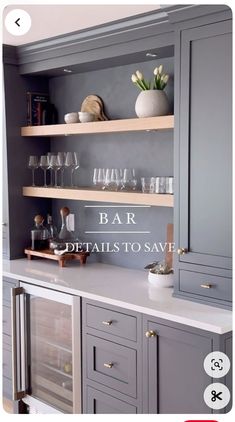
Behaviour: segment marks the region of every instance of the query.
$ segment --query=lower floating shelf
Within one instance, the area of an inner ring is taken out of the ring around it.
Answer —
[[[139,192],[118,192],[98,190],[93,190],[89,188],[67,188],[33,187],[23,187],[23,195],[30,197],[37,197],[57,199],[77,200],[84,201],[90,201],[112,203],[126,204],[141,205],[158,206],[167,207],[173,207],[173,195],[167,194],[150,194]]]

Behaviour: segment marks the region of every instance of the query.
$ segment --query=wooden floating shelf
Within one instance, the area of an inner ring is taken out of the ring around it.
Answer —
[[[116,192],[97,190],[93,190],[89,188],[73,188],[27,187],[23,187],[23,195],[30,197],[37,197],[57,199],[77,200],[84,201],[89,201],[124,204],[141,205],[159,206],[166,207],[173,207],[173,195],[165,194],[148,194],[140,192]]]
[[[166,115],[168,116],[163,116],[144,118],[139,118],[105,121],[82,123],[66,124],[35,126],[21,127],[21,135],[29,137],[45,136],[63,136],[68,135],[91,134],[104,133],[127,132],[132,132],[156,130],[168,130],[174,128],[174,115]]]

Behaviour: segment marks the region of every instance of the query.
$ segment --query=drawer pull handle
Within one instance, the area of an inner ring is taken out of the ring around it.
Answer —
[[[104,363],[104,367],[107,368],[111,369],[113,367],[113,363]]]
[[[211,284],[207,283],[203,284],[201,284],[200,287],[207,289],[209,289],[213,286]]]
[[[147,338],[156,337],[156,335],[157,335],[155,331],[151,330],[147,330],[149,331],[146,331],[145,335]]]
[[[102,321],[102,324],[108,326],[112,325],[112,320],[108,321]]]
[[[185,248],[179,248],[177,251],[178,255],[184,255],[189,251]]]

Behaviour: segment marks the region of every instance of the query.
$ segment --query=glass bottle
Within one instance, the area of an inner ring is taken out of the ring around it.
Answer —
[[[61,221],[61,228],[59,234],[59,239],[63,240],[64,241],[70,241],[73,239],[73,235],[71,231],[67,225],[67,218],[70,213],[70,211],[68,207],[64,207],[60,209]]]
[[[53,224],[53,220],[51,215],[49,213],[47,216],[47,226],[49,237],[47,237],[51,240],[56,240],[58,236],[58,232],[57,227]]]
[[[35,225],[31,231],[31,249],[34,250],[39,250],[46,249],[48,246],[48,242],[49,234],[47,228],[43,225],[44,219],[41,215],[36,215],[34,219]]]

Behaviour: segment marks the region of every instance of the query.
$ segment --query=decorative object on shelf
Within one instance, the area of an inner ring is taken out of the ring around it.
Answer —
[[[70,211],[68,207],[63,207],[60,209],[61,221],[61,228],[59,234],[59,239],[64,241],[64,242],[73,240],[73,235],[69,227],[68,226],[68,220],[67,218],[70,213]]]
[[[99,96],[95,95],[90,95],[86,97],[82,103],[81,107],[81,111],[83,112],[87,112],[91,113],[95,115],[95,120],[100,121],[108,120],[108,119],[104,112],[104,105],[103,101]]]
[[[134,73],[131,78],[133,83],[139,88],[141,89],[141,92],[137,98],[135,106],[135,110],[138,117],[142,118],[146,117],[150,117],[166,115],[169,113],[169,102],[167,96],[164,91],[164,87],[165,88],[169,79],[169,75],[163,73],[163,66],[161,65],[154,69],[154,75],[153,82],[149,82],[145,80],[143,74],[137,70],[135,75]]]
[[[81,123],[85,123],[95,121],[96,117],[94,113],[88,112],[87,112],[81,111],[83,112],[78,112],[79,120]]]
[[[47,216],[47,223],[48,237],[49,241],[56,241],[58,237],[58,232],[57,227],[53,224],[53,220],[51,215],[49,213]]]
[[[56,108],[54,104],[50,103],[46,103],[42,113],[42,125],[54,125],[58,124],[58,113]]]
[[[61,268],[65,267],[68,261],[77,260],[83,265],[86,264],[87,257],[91,254],[90,253],[85,251],[73,253],[66,253],[62,255],[56,255],[52,250],[48,249],[41,250],[39,251],[33,250],[30,248],[28,248],[24,251],[27,256],[28,259],[32,261],[33,257],[44,258],[57,261],[59,265]]]
[[[34,250],[40,250],[44,249],[48,247],[49,233],[46,227],[43,225],[44,219],[41,215],[36,215],[34,219],[35,225],[31,231],[31,249]]]
[[[44,121],[45,119],[45,115],[44,111],[46,110],[47,106],[49,103],[49,96],[48,94],[32,92],[27,92],[27,125],[30,126],[34,126],[43,125],[43,112],[44,114]]]
[[[169,265],[164,262],[155,262],[151,264],[150,264],[145,267],[145,269],[149,269],[148,280],[150,283],[156,287],[172,287],[173,285],[173,269],[168,266]]]
[[[68,113],[64,115],[64,119],[66,123],[67,124],[78,123],[79,121],[79,117],[77,112],[72,112]]]

